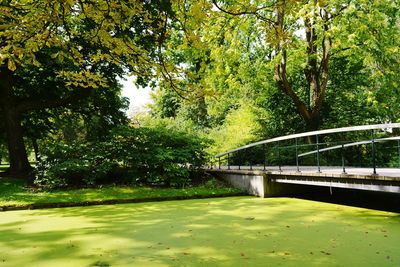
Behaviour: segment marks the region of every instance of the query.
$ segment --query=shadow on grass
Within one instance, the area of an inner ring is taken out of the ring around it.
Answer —
[[[45,266],[101,266],[112,266],[116,265],[131,266],[277,266],[388,266],[400,264],[400,249],[397,244],[400,233],[400,218],[397,214],[288,198],[263,199],[247,197],[233,197],[235,198],[194,200],[71,208],[31,211],[8,212],[3,214],[0,226],[0,267],[3,259],[3,266],[26,266],[30,265]]]

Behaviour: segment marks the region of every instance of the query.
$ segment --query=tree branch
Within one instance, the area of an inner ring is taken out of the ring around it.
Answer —
[[[329,27],[328,23],[329,19],[329,15],[327,11],[325,9],[324,16],[324,21],[323,28],[324,34],[321,45],[322,47],[322,56],[320,68],[322,73],[321,78],[320,91],[316,99],[314,108],[313,113],[319,113],[320,110],[322,106],[323,101],[325,97],[327,88],[327,84],[329,79],[329,60],[331,55],[330,54],[332,46],[332,42],[331,38],[326,36],[327,31],[328,33]]]
[[[271,8],[273,7],[273,5],[269,6],[265,6],[254,9],[256,10],[248,11],[242,11],[234,12],[224,9],[220,6],[218,5],[216,0],[213,0],[213,3],[216,8],[222,12],[227,14],[235,16],[248,15],[253,15],[257,17],[258,19],[262,20],[271,24],[275,24],[275,21],[274,21],[259,14],[258,11],[264,10],[266,9],[270,9],[269,11],[272,12],[274,11]]]
[[[293,102],[297,110],[300,114],[306,121],[311,119],[312,116],[307,107],[301,99],[299,98],[290,85],[287,79],[286,74],[284,68],[281,64],[277,64],[275,67],[275,79],[277,82],[278,86]]]

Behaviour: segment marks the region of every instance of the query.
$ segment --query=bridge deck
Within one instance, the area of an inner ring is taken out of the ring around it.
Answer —
[[[343,167],[325,166],[321,166],[319,173],[317,166],[299,166],[300,172],[297,172],[297,166],[282,166],[280,172],[279,167],[275,166],[266,166],[264,171],[264,166],[239,166],[230,166],[228,170],[228,166],[221,166],[220,170],[239,172],[243,171],[244,172],[254,171],[259,172],[259,171],[266,172],[279,175],[294,175],[298,177],[304,176],[341,178],[368,179],[377,180],[393,180],[400,181],[400,168],[376,168],[377,175],[373,175],[373,168],[348,167],[345,168],[346,173],[343,173]],[[218,166],[214,166],[213,169],[219,170]]]

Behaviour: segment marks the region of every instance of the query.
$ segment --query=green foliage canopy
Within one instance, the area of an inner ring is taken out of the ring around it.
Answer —
[[[87,1],[83,0],[53,1],[34,1],[30,0],[16,1],[1,1],[0,10],[0,110],[3,118],[10,159],[10,174],[27,178],[31,169],[27,157],[27,153],[23,138],[22,117],[29,112],[76,104],[83,98],[87,97],[95,89],[103,89],[115,86],[115,77],[126,72],[137,74],[137,83],[143,85],[155,77],[161,68],[157,68],[160,64],[159,51],[164,40],[167,36],[168,22],[173,13],[170,1]]]

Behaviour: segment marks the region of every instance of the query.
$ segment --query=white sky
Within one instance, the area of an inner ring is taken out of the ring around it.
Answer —
[[[146,105],[147,104],[151,103],[151,100],[150,95],[151,89],[147,87],[145,88],[138,88],[133,84],[134,77],[128,77],[126,81],[122,80],[120,81],[123,86],[122,92],[122,96],[127,97],[129,98],[130,102],[129,113],[133,111],[142,110],[144,110]]]

